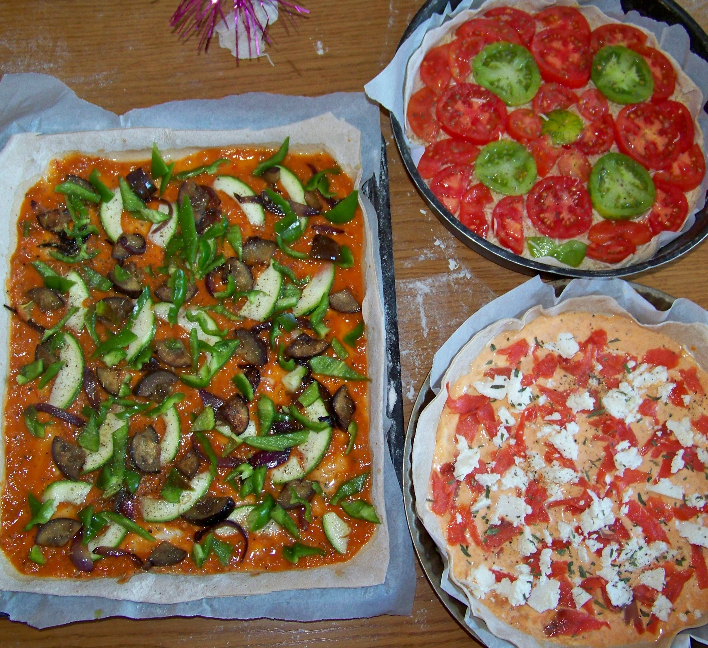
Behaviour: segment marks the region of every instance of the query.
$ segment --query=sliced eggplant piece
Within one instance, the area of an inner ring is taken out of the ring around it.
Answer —
[[[202,217],[195,225],[197,234],[203,234],[209,227],[218,223],[221,219],[221,210],[215,209],[207,208]]]
[[[345,288],[341,290],[330,294],[329,297],[329,304],[332,309],[340,313],[355,313],[361,311],[361,306],[356,299],[349,288]]]
[[[37,214],[37,220],[39,224],[44,230],[57,234],[64,231],[64,228],[72,222],[72,218],[67,208],[58,208],[55,209],[43,211]]]
[[[82,526],[80,521],[68,518],[54,518],[39,527],[35,539],[35,544],[42,546],[55,547],[62,547],[69,543]]]
[[[195,477],[199,469],[200,463],[200,457],[191,447],[187,452],[175,465],[178,470],[190,480]]]
[[[232,513],[235,508],[235,501],[230,497],[220,497],[209,495],[205,495],[196,502],[194,506],[182,515],[182,519],[199,526],[208,527],[214,526],[225,519]]]
[[[268,362],[268,352],[267,345],[254,333],[248,329],[240,328],[234,329],[234,338],[241,342],[235,351],[235,355],[242,363],[247,365],[262,366]]]
[[[211,186],[199,185],[192,179],[187,179],[180,187],[178,194],[178,205],[181,206],[185,198],[189,198],[196,225],[200,222],[208,210],[216,211],[220,207],[221,200]]]
[[[142,167],[138,167],[127,174],[125,179],[130,186],[134,193],[144,201],[149,201],[152,195],[156,192],[157,188],[148,174],[144,171]]]
[[[171,395],[173,385],[178,381],[178,377],[174,373],[164,370],[156,370],[148,373],[140,380],[132,392],[138,396],[144,398],[161,401]]]
[[[321,202],[316,192],[315,191],[305,190],[305,200],[307,205],[312,208],[319,210],[321,210],[322,206]]]
[[[328,236],[319,233],[314,235],[311,245],[310,258],[320,260],[336,262],[341,261],[341,247],[335,240]]]
[[[55,311],[63,308],[65,303],[61,296],[56,292],[46,287],[37,287],[31,289],[26,292],[27,297],[32,300],[43,313]]]
[[[64,182],[69,182],[76,185],[89,192],[95,193],[96,191],[92,184],[88,181],[81,177],[74,174],[67,174],[64,179]]]
[[[166,281],[154,290],[155,296],[163,302],[172,303],[172,290]],[[187,302],[193,298],[197,294],[198,290],[195,284],[189,283],[186,290],[185,302]]]
[[[251,290],[253,287],[254,280],[250,269],[246,264],[235,257],[230,257],[222,267],[222,281],[227,282],[229,276],[233,277],[236,292],[245,292]]]
[[[259,264],[268,264],[278,248],[276,243],[273,241],[256,237],[251,237],[243,244],[242,255],[242,261],[248,266],[253,266]]]
[[[129,445],[129,451],[131,459],[136,468],[144,473],[158,473],[160,470],[160,440],[158,434],[152,426],[147,426],[145,429],[137,433],[132,436]]]
[[[275,184],[280,178],[280,168],[277,166],[273,166],[263,172],[261,176],[263,180],[267,183],[271,185]]]
[[[59,357],[52,351],[49,341],[42,343],[37,345],[35,349],[35,360],[42,360],[45,368],[51,364],[58,361]]]
[[[108,279],[113,283],[115,290],[128,296],[134,299],[141,295],[143,288],[138,278],[138,270],[134,263],[131,262],[123,266],[123,270],[127,272],[128,276],[121,281],[116,277],[115,268],[111,269],[108,273]]]
[[[148,569],[153,566],[171,566],[179,563],[187,557],[188,553],[184,550],[166,541],[162,541],[153,549],[149,556],[144,568]]]
[[[192,359],[190,354],[184,343],[178,338],[167,338],[156,341],[154,346],[155,352],[160,361],[172,367],[188,367],[192,365]]]
[[[105,391],[115,396],[118,396],[125,381],[126,377],[126,372],[121,370],[100,366],[96,370],[97,377],[101,385]]]
[[[98,318],[110,324],[124,324],[131,314],[134,308],[134,302],[129,299],[121,297],[107,297],[96,302],[96,314]]]
[[[300,359],[308,359],[321,354],[331,345],[327,339],[317,339],[312,337],[305,333],[301,333],[289,344],[285,350],[285,354],[291,358]]]
[[[146,249],[146,242],[144,237],[138,233],[130,233],[121,235],[113,246],[112,255],[113,259],[121,262],[133,255],[141,255],[145,253]]]
[[[310,480],[303,479],[287,482],[283,487],[278,497],[277,502],[283,509],[288,510],[301,506],[301,504],[295,503],[291,503],[292,495],[293,490],[298,498],[306,501],[310,501],[314,495],[315,491]]]
[[[100,384],[95,372],[91,368],[84,366],[83,373],[83,390],[86,395],[90,405],[93,409],[98,411],[101,405],[101,396],[99,388]]]
[[[228,400],[220,410],[220,414],[225,418],[234,434],[240,434],[247,428],[249,421],[249,414],[248,403],[242,396],[237,394]]]
[[[86,455],[86,451],[76,444],[70,442],[56,435],[52,441],[52,445],[51,449],[53,461],[57,467],[66,478],[73,481],[78,481],[84,466]]]
[[[254,391],[258,388],[261,379],[260,370],[257,366],[251,365],[247,365],[243,367],[243,373],[246,378]]]
[[[336,424],[343,430],[347,430],[351,422],[356,406],[352,398],[346,385],[343,383],[335,393],[332,399],[332,407]]]

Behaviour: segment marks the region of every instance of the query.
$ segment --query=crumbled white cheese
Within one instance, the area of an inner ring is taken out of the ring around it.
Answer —
[[[683,488],[680,486],[673,483],[667,478],[663,478],[656,484],[650,484],[646,490],[677,499],[683,499]]]
[[[567,523],[561,520],[557,524],[557,525],[561,540],[565,542],[570,542],[574,547],[578,547],[583,537],[575,532],[575,525]]]
[[[667,622],[669,618],[670,613],[673,608],[671,601],[663,595],[661,593],[653,605],[651,612],[653,614],[662,621]]]
[[[548,424],[544,425],[537,431],[537,436],[539,439],[547,436],[559,433],[561,430],[560,426],[553,424]]]
[[[671,465],[671,473],[675,474],[685,467],[685,462],[683,459],[684,450],[682,449],[673,457]]]
[[[573,425],[578,425],[570,422],[567,426],[558,433],[549,438],[550,443],[551,443],[565,459],[577,460],[579,453],[579,446],[572,433],[569,428]]]
[[[628,376],[627,381],[633,385],[637,389],[646,389],[648,386],[666,383],[668,379],[668,373],[666,367],[660,366],[655,366],[651,370],[647,364],[642,364],[632,373]]]
[[[578,557],[581,562],[586,563],[590,562],[590,559],[587,550],[584,545],[580,544],[577,549]]]
[[[566,359],[570,359],[578,352],[580,348],[572,333],[566,332],[562,332],[558,334],[555,343],[546,343],[542,346],[547,349],[556,352]]]
[[[571,592],[577,609],[579,609],[593,597],[580,587],[574,587]]]
[[[506,396],[508,379],[505,375],[498,374],[492,378],[486,377],[481,381],[477,381],[473,383],[474,387],[480,394],[496,400],[503,400]]]
[[[663,590],[665,583],[665,572],[664,568],[659,568],[643,572],[639,577],[639,583],[659,591]]]
[[[615,522],[615,516],[612,510],[612,500],[608,498],[599,499],[592,491],[587,491],[591,494],[593,501],[589,508],[584,511],[580,517],[580,525],[583,532],[586,535],[591,532],[599,530]]]
[[[680,422],[672,419],[667,420],[666,426],[669,431],[673,432],[676,438],[683,447],[691,447],[694,443],[694,437],[689,417],[684,417]]]
[[[687,505],[691,507],[702,508],[708,501],[708,497],[700,494],[692,494],[686,497],[686,501]]]
[[[548,400],[547,396],[543,393],[537,400],[537,404],[541,406],[546,404]],[[547,387],[552,388],[551,381],[547,381]]]
[[[514,418],[506,407],[502,406],[497,410],[497,414],[499,418],[503,425],[508,426],[512,426],[516,424],[516,419]]]
[[[546,467],[545,461],[542,456],[538,453],[534,451],[528,451],[527,455],[529,466],[532,471],[536,472],[541,470]]]
[[[559,466],[556,461],[552,466],[547,466],[542,469],[542,474],[546,481],[551,483],[560,485],[577,483],[580,475],[571,469]]]
[[[696,448],[698,458],[704,465],[708,467],[708,451],[707,451],[703,448],[697,447],[699,448]]]
[[[496,473],[490,473],[488,474],[478,474],[475,478],[478,483],[485,487],[491,487],[500,480],[501,476]]]
[[[551,574],[552,559],[552,555],[553,551],[549,548],[544,548],[541,552],[539,562],[539,566],[541,573],[543,577],[547,577]]]
[[[554,412],[544,418],[545,421],[552,421],[561,420],[562,418],[561,414],[558,412]]]
[[[585,543],[592,553],[597,551],[603,547],[602,543],[599,542],[595,539],[591,537],[585,537]]]
[[[513,466],[503,475],[501,483],[501,488],[505,489],[512,488],[518,488],[524,491],[528,484],[529,479],[525,472],[521,469],[517,465]]]
[[[530,404],[533,397],[532,391],[530,387],[521,385],[523,375],[520,371],[516,370],[512,374],[508,381],[507,390],[507,401],[517,410],[522,410]]]
[[[473,595],[479,599],[484,599],[487,593],[494,588],[496,581],[494,573],[483,564],[470,572],[470,578],[469,582]]]
[[[541,613],[547,610],[556,608],[560,598],[560,583],[554,579],[549,579],[540,582],[533,588],[529,597],[526,603],[537,612]]]
[[[641,418],[638,412],[638,408],[643,400],[641,395],[631,386],[627,382],[622,382],[618,388],[609,390],[601,399],[602,404],[610,415],[630,423],[637,421]]]
[[[573,393],[567,398],[566,405],[575,413],[586,410],[593,410],[595,402],[593,397],[587,392],[581,392],[577,393]]]
[[[454,475],[455,479],[461,481],[478,467],[481,455],[479,448],[470,448],[465,438],[459,435],[456,437],[457,445],[457,449],[459,453],[454,466]]]
[[[523,532],[519,537],[517,544],[517,549],[522,557],[533,555],[537,550],[536,540],[533,535],[529,527],[525,526]]]
[[[623,493],[622,498],[622,502],[625,503],[629,501],[632,497],[634,493],[633,489],[629,488],[627,488]]]
[[[511,495],[504,494],[500,496],[494,509],[494,513],[491,519],[491,524],[497,525],[502,519],[506,519],[516,526],[522,526],[526,516],[532,512],[532,508],[525,503],[524,499]]]
[[[684,404],[685,407],[689,407],[691,400],[691,395],[689,394],[684,394],[686,395],[682,395],[682,400]]]
[[[543,528],[543,534],[544,540],[547,544],[551,544],[553,540],[553,538],[547,528]]]
[[[489,507],[491,504],[491,499],[484,497],[480,497],[473,505],[471,508],[471,511],[476,513],[485,508]]]
[[[662,402],[666,403],[669,397],[671,392],[675,386],[676,383],[668,382],[663,384],[658,387],[657,394],[658,398],[660,398]]]
[[[509,603],[515,607],[522,605],[526,602],[531,592],[533,578],[530,573],[522,572],[517,568],[518,578],[513,582],[507,578],[502,579],[495,587],[495,591],[508,599]]]
[[[631,587],[623,581],[617,578],[607,583],[606,587],[606,591],[612,604],[617,607],[623,607],[629,604],[633,599],[633,593]]]
[[[639,453],[638,449],[635,447],[630,447],[627,449],[616,453],[614,457],[614,462],[620,475],[623,475],[625,469],[637,469],[642,463],[643,459]]]
[[[497,433],[492,440],[496,447],[501,448],[504,443],[510,436],[509,434],[503,426],[500,426]]]
[[[701,525],[690,522],[678,521],[675,522],[679,535],[689,541],[690,544],[697,545],[708,548],[708,528]]]

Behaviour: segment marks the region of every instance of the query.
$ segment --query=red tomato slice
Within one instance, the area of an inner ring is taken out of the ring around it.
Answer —
[[[701,183],[706,172],[706,167],[705,158],[702,150],[698,144],[694,144],[691,148],[684,152],[665,170],[656,173],[654,178],[673,184],[677,186],[684,191],[690,191],[698,187]]]
[[[591,166],[589,161],[585,155],[578,149],[569,149],[564,151],[558,160],[558,170],[561,175],[576,178],[585,184],[589,177],[591,170]]]
[[[642,46],[644,47],[634,48],[646,61],[652,73],[654,84],[654,90],[650,100],[654,102],[659,102],[669,98],[673,93],[675,89],[676,79],[676,73],[672,64],[668,58],[660,51],[654,48]]]
[[[522,143],[526,143],[540,137],[542,133],[542,121],[539,115],[527,108],[521,108],[513,111],[508,115],[507,131],[512,138]]]
[[[571,90],[557,83],[547,83],[542,85],[537,93],[534,97],[532,103],[534,112],[538,114],[544,114],[556,109],[566,109],[578,101],[577,95]]]
[[[678,231],[683,224],[688,213],[688,203],[685,194],[676,186],[658,179],[654,182],[656,189],[656,198],[651,212],[649,216],[649,224],[655,235],[663,231]]]
[[[591,51],[586,40],[574,32],[562,29],[548,29],[536,33],[531,43],[531,50],[538,65],[543,79],[550,82],[558,82],[570,88],[579,88],[585,86],[590,78],[592,59]]]
[[[507,25],[516,31],[523,43],[529,43],[533,37],[536,27],[533,17],[525,11],[506,6],[501,6],[487,11],[482,15],[488,18],[497,20]]]
[[[591,32],[591,44],[592,52],[595,53],[604,46],[622,45],[631,49],[641,48],[646,42],[648,36],[637,28],[630,25],[619,23],[608,23],[600,26]]]
[[[551,28],[555,28],[564,29],[577,34],[585,38],[589,39],[591,31],[588,23],[582,13],[575,8],[566,6],[557,6],[544,9],[536,14],[535,18],[538,30],[543,30]]]
[[[642,358],[642,363],[658,366],[663,366],[669,369],[673,369],[678,365],[680,358],[676,353],[667,348],[657,347],[658,348],[649,349]]]
[[[584,185],[574,178],[559,176],[550,176],[536,183],[528,195],[527,202],[527,209],[530,220],[539,232],[543,235],[559,239],[568,239],[588,231],[592,223],[592,207],[589,194]]]
[[[522,45],[521,41],[516,31],[507,24],[499,20],[484,18],[474,18],[462,24],[457,30],[455,34],[456,38],[466,38],[482,36],[486,37],[492,35],[497,36],[496,41],[489,42],[504,41]]]
[[[479,152],[479,147],[472,143],[454,138],[447,138],[436,142],[427,146],[417,166],[419,172],[424,179],[431,179],[441,171],[444,167],[456,164],[473,164]]]
[[[426,87],[424,87],[411,96],[407,109],[407,117],[409,125],[416,136],[427,142],[435,141],[439,133],[440,127],[436,117],[436,106],[437,96],[433,91]]]
[[[587,155],[595,155],[607,152],[615,141],[615,125],[611,115],[608,113],[599,119],[584,125],[580,138],[575,143],[578,149]]]
[[[550,136],[546,135],[536,140],[529,142],[527,146],[533,156],[537,166],[537,173],[539,177],[545,177],[552,169],[563,150],[555,147],[551,144]]]
[[[425,85],[438,94],[444,91],[450,82],[451,76],[449,65],[449,54],[450,44],[444,44],[428,51],[420,65],[420,73],[421,79]]]
[[[652,239],[654,235],[649,226],[643,222],[603,220],[593,225],[588,232],[588,237],[591,242],[598,243],[603,243],[614,240],[619,237],[621,237],[637,245],[641,245],[647,243]]]
[[[660,541],[667,542],[668,538],[660,522],[649,513],[646,508],[642,507],[637,501],[632,499],[627,504],[628,509],[626,515],[629,520],[635,524],[641,527],[649,542]]]
[[[507,120],[507,114],[506,107],[501,99],[485,88],[473,84],[461,83],[449,88],[438,100],[436,111],[437,118],[442,127],[449,135],[480,144],[485,144],[499,138],[504,131]]]
[[[525,211],[523,196],[508,196],[501,199],[494,208],[493,213],[493,231],[501,245],[509,249],[517,254],[522,254],[524,246],[524,231],[523,222]]]
[[[473,167],[468,165],[455,165],[442,169],[435,177],[430,184],[430,189],[450,213],[455,214],[459,209],[462,197],[466,190],[473,172]]]
[[[581,95],[578,104],[578,109],[581,115],[590,121],[595,121],[601,118],[609,112],[609,106],[607,100],[603,94],[595,88],[589,88]]]
[[[601,243],[589,243],[586,253],[586,257],[607,263],[617,263],[625,259],[636,251],[636,245],[625,239],[620,237],[614,240]]]
[[[671,100],[667,100],[658,104],[663,113],[668,114],[671,119],[675,121],[679,132],[679,136],[676,145],[680,153],[687,151],[693,145],[695,132],[693,119],[687,107],[682,103]]]
[[[431,474],[431,484],[432,496],[431,510],[437,515],[444,515],[450,508],[454,501],[457,488],[456,482],[454,476],[454,467],[452,463],[442,464],[439,471],[433,470]]]
[[[487,217],[485,213],[484,207],[492,202],[493,198],[490,190],[484,185],[480,183],[470,187],[462,198],[459,217],[460,222],[482,238],[486,238],[489,230],[489,225]]]
[[[700,590],[708,589],[708,568],[702,547],[697,545],[691,544],[691,565],[696,573],[696,577]]]

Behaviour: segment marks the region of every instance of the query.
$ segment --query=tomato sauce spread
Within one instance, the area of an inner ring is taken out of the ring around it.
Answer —
[[[362,266],[365,243],[364,219],[351,180],[327,153],[289,152],[287,139],[278,152],[255,148],[212,149],[164,159],[155,147],[152,159],[124,161],[77,154],[53,161],[42,180],[28,190],[17,222],[18,244],[12,256],[7,290],[11,316],[9,373],[4,415],[5,479],[3,484],[0,547],[19,573],[43,577],[123,577],[144,569],[186,574],[307,568],[349,560],[372,536],[379,520],[371,500],[366,328],[360,308],[366,291]]]
[[[684,627],[700,625],[708,609],[708,591],[706,507],[708,503],[708,420],[706,394],[708,375],[679,343],[662,333],[642,327],[629,318],[569,311],[555,316],[539,316],[519,330],[509,330],[494,337],[471,363],[470,372],[450,386],[438,429],[428,503],[446,539],[453,578],[494,617],[541,642],[583,646],[615,646],[669,639]]]

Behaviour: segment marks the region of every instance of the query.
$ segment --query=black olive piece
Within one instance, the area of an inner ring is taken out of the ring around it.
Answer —
[[[39,224],[44,230],[57,234],[64,231],[64,228],[72,222],[72,218],[67,208],[58,208],[56,209],[48,210],[38,213],[36,217]]]
[[[261,377],[259,367],[252,365],[247,365],[242,368],[244,376],[245,376],[254,391],[259,387]]]
[[[199,455],[191,448],[188,451],[175,465],[178,470],[189,479],[192,479],[197,473],[199,469],[200,461]]]
[[[361,311],[361,307],[349,288],[344,288],[344,289],[329,295],[329,304],[332,309],[340,313],[353,313]]]
[[[137,277],[137,268],[134,263],[128,263],[122,269],[128,273],[128,277],[123,280],[118,280],[115,274],[115,268],[111,269],[107,275],[108,279],[113,283],[115,290],[135,299],[142,293],[143,288]]]
[[[249,421],[249,413],[247,401],[241,396],[237,394],[228,400],[219,411],[221,415],[225,418],[234,434],[240,434],[247,428]]]
[[[148,569],[153,566],[171,566],[179,563],[187,557],[188,553],[184,550],[166,541],[162,541],[151,552],[143,568]]]
[[[236,257],[230,257],[222,267],[221,271],[222,281],[227,282],[229,276],[233,277],[236,292],[243,292],[250,291],[253,287],[253,277],[250,268]]]
[[[292,495],[293,490],[297,497],[306,501],[310,501],[315,493],[312,482],[308,480],[303,479],[301,480],[294,480],[286,483],[283,487],[276,501],[284,510],[289,510],[302,505],[298,503],[291,503]]]
[[[51,451],[53,460],[56,466],[67,479],[74,481],[78,480],[85,463],[86,455],[86,451],[76,444],[70,442],[56,435],[52,441]]]
[[[332,398],[332,407],[337,425],[343,430],[347,430],[351,422],[353,414],[356,408],[355,404],[346,385],[341,385]]]
[[[135,194],[144,201],[148,201],[157,188],[148,174],[140,166],[127,174],[125,179]]]
[[[80,521],[68,518],[54,518],[39,527],[35,539],[35,544],[42,546],[55,547],[63,547],[73,538],[82,526]]]
[[[319,233],[314,235],[311,245],[310,256],[313,259],[337,262],[341,260],[341,247],[335,240],[328,236]]]
[[[187,511],[182,515],[182,519],[199,526],[208,527],[213,526],[226,519],[233,511],[235,507],[235,501],[230,497],[220,497],[209,495],[205,495],[196,502],[194,506]]]
[[[105,322],[112,324],[123,324],[131,314],[134,308],[134,302],[129,299],[121,297],[107,297],[96,302],[96,313],[97,317]]]
[[[267,345],[254,333],[248,329],[238,328],[234,330],[234,338],[239,340],[240,344],[236,349],[234,355],[244,364],[248,365],[263,366],[268,362],[268,354]]]
[[[155,352],[160,361],[172,367],[188,367],[192,365],[192,357],[182,341],[177,338],[167,338],[156,341],[154,347]]]
[[[280,170],[277,166],[273,166],[263,172],[261,176],[264,181],[269,184],[275,184],[280,178]]]
[[[323,339],[317,339],[312,337],[305,333],[301,333],[285,348],[285,355],[298,359],[308,359],[321,354],[330,346],[329,340]]]
[[[50,342],[48,341],[37,345],[35,349],[35,360],[42,360],[44,365],[45,369],[51,364],[59,360],[58,356],[51,350]]]
[[[126,378],[126,373],[121,370],[100,366],[96,368],[96,374],[101,385],[105,391],[115,396],[118,396]]]
[[[164,370],[158,370],[147,373],[138,383],[132,392],[140,397],[158,401],[163,400],[171,395],[173,385],[178,381],[178,377],[174,373]]]
[[[71,182],[71,183],[81,187],[85,190],[89,192],[96,193],[95,189],[91,183],[83,178],[74,174],[67,174],[64,179],[65,182]]]
[[[305,201],[308,206],[318,210],[320,210],[322,206],[318,196],[316,192],[312,191],[306,190],[304,196],[305,194]]]
[[[137,469],[144,473],[158,473],[160,470],[160,441],[156,431],[152,426],[147,426],[145,429],[133,435],[130,440],[129,447],[130,458]]]
[[[146,242],[144,237],[138,233],[130,233],[121,235],[113,246],[112,255],[113,259],[121,262],[133,255],[141,255],[145,253],[146,249]]]
[[[251,237],[243,244],[242,255],[242,260],[247,266],[251,266],[259,264],[268,264],[278,248],[276,243],[273,241],[256,237]]]
[[[61,296],[51,289],[44,287],[36,287],[27,291],[26,294],[37,306],[44,313],[58,310],[64,307],[65,303]]]
[[[155,289],[154,293],[157,298],[164,302],[172,303],[172,290],[166,281]],[[198,290],[194,284],[188,283],[184,302],[188,302],[197,294]]]

